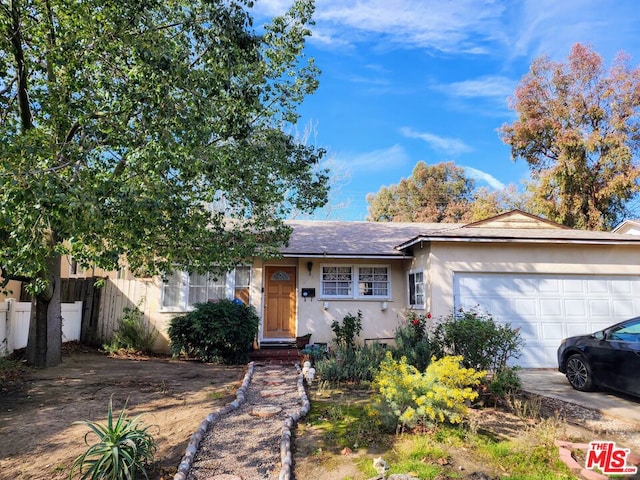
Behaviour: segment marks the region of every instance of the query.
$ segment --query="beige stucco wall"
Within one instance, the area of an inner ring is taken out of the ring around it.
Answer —
[[[7,285],[4,289],[0,290],[0,302],[9,299],[19,300],[21,291],[21,282],[13,280],[10,280]]]
[[[336,260],[316,258],[284,258],[264,262],[258,259],[253,262],[250,301],[262,320],[264,296],[263,290],[264,280],[264,267],[272,265],[295,266],[297,270],[297,322],[296,329],[297,335],[312,334],[311,343],[330,343],[333,337],[331,323],[335,320],[341,321],[346,314],[356,315],[359,309],[362,313],[363,321],[363,329],[359,338],[361,343],[366,339],[380,339],[393,338],[396,326],[405,319],[407,298],[406,273],[411,264],[411,260]],[[383,310],[382,300],[347,300],[325,299],[320,296],[320,268],[321,264],[366,265],[387,265],[391,267],[391,297],[386,302],[386,310]],[[151,323],[160,333],[156,346],[159,351],[168,351],[168,338],[167,331],[171,318],[181,312],[166,312],[161,310],[161,278],[156,278],[148,283],[145,301],[145,311]],[[317,297],[305,299],[301,296],[301,288],[315,288]],[[310,260],[314,264],[310,274],[307,268],[307,264]]]
[[[297,267],[297,321],[296,330],[298,337],[311,332],[311,343],[330,343],[333,337],[331,325],[334,320],[342,321],[343,317],[348,314],[356,315],[359,309],[362,313],[363,327],[359,340],[392,338],[396,327],[405,317],[405,308],[407,300],[406,273],[409,263],[404,260],[342,259],[304,258],[287,258],[276,261],[254,264],[252,302],[263,319],[263,267],[269,265],[288,265]],[[383,310],[383,303],[381,299],[363,300],[322,298],[320,286],[320,265],[378,265],[391,267],[391,296],[386,302],[386,309]],[[301,288],[315,288],[316,298],[302,298]],[[307,268],[308,261],[313,263],[311,273]]]
[[[472,243],[468,242],[452,243],[433,242],[430,246],[425,245],[423,249],[416,252],[416,262],[430,267],[424,271],[429,273],[427,297],[434,318],[447,316],[452,312],[453,306],[454,273],[458,272],[568,274],[613,275],[640,275],[640,246],[571,244],[571,245],[556,244],[514,243]]]

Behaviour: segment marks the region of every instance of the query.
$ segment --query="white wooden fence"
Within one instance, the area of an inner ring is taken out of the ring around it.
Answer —
[[[8,301],[0,302],[0,356],[5,356],[11,353],[16,349],[23,348],[27,346],[29,331],[29,325],[31,313],[31,302],[18,302],[10,300]],[[62,342],[80,340],[82,317],[82,308],[83,302],[77,301],[73,303],[61,303],[62,325]]]

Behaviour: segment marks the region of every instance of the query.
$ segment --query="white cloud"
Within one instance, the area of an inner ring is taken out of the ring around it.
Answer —
[[[473,148],[464,143],[462,140],[454,138],[443,137],[427,132],[419,132],[407,127],[400,128],[400,133],[407,138],[411,138],[420,139],[426,142],[432,149],[452,155],[457,155],[473,151]]]
[[[513,94],[517,84],[517,82],[509,78],[502,76],[485,76],[479,78],[445,84],[441,84],[433,85],[432,88],[455,97],[464,98],[495,98],[504,99]]]
[[[592,45],[606,60],[611,60],[617,51],[637,45],[640,35],[638,28],[638,3],[632,0],[622,0],[604,3],[600,0],[575,0],[568,2],[553,0],[524,0],[517,4],[503,21],[508,39],[508,50],[512,57],[521,56],[531,58],[546,54],[555,60],[564,60],[573,44],[579,42]]]
[[[312,41],[341,48],[361,42],[375,45],[382,48],[415,47],[450,53],[463,53],[471,55],[495,55],[507,60],[519,57],[530,59],[545,53],[557,60],[564,59],[575,42],[592,44],[597,51],[610,61],[617,51],[632,48],[640,42],[640,31],[637,27],[639,14],[636,0],[620,0],[604,3],[600,0],[522,0],[515,2],[492,0],[429,0],[316,0],[314,35]],[[268,17],[284,13],[294,0],[257,0],[254,10],[259,16]]]
[[[497,190],[501,190],[505,188],[505,185],[490,174],[472,167],[466,166],[462,166],[465,170],[468,176],[474,179],[483,181],[490,185],[493,188]]]
[[[314,18],[317,25],[314,29],[322,31],[321,39],[324,44],[331,38],[333,42],[376,42],[383,46],[391,44],[427,48],[445,52],[486,53],[486,42],[493,42],[496,38],[496,33],[501,31],[498,26],[504,8],[501,2],[491,1],[479,2],[475,0],[432,0],[428,2],[421,0],[360,0],[356,1],[332,0],[317,0]],[[284,0],[259,0],[256,4],[256,11],[269,16],[283,13],[292,2]]]
[[[349,170],[353,173],[365,171],[368,173],[383,171],[392,168],[405,167],[409,162],[409,157],[402,146],[397,144],[388,148],[375,150],[369,152],[350,154],[340,154],[336,156],[336,160],[341,163]]]

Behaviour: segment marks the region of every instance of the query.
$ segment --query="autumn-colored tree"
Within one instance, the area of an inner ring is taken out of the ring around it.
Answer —
[[[499,190],[493,190],[486,187],[480,187],[473,193],[473,200],[469,207],[468,219],[471,221],[479,221],[511,210],[516,209],[528,211],[529,207],[527,195],[519,192],[515,184],[510,184]]]
[[[616,225],[627,212],[626,203],[638,193],[640,173],[635,155],[640,147],[640,69],[629,67],[629,57],[623,53],[619,54],[607,72],[603,66],[602,58],[590,48],[579,43],[572,47],[566,63],[553,62],[547,57],[540,57],[533,61],[528,74],[524,76],[509,104],[519,117],[514,123],[502,126],[499,131],[504,142],[510,145],[512,158],[526,160],[531,170],[532,181],[528,185],[531,196],[533,211],[559,223],[576,228],[604,230]]]
[[[491,191],[485,188],[476,189],[475,181],[466,175],[464,168],[456,166],[452,161],[429,165],[421,161],[415,165],[411,176],[387,187],[383,186],[376,194],[369,194],[367,198],[369,214],[367,220],[374,221],[454,223],[480,220],[517,207],[521,208],[521,197],[515,186],[510,186],[501,191]]]
[[[477,221],[517,208],[526,210],[526,200],[524,195],[520,193],[515,185],[509,185],[501,190],[492,190],[486,187],[477,188],[474,180],[466,176],[464,168],[456,166],[453,162],[448,162],[428,165],[421,161],[417,163],[410,177],[388,187],[384,186],[376,193],[367,196],[369,214],[366,220],[373,221],[420,222],[448,223]]]
[[[463,168],[457,166],[452,162],[441,163],[433,165],[428,165],[421,161],[415,165],[411,176],[405,179],[401,179],[399,183],[387,187],[383,186],[376,194],[369,194],[367,198],[369,214],[368,221],[420,222],[457,222],[463,220],[468,211],[467,207],[471,199],[474,186],[474,181],[466,176]]]

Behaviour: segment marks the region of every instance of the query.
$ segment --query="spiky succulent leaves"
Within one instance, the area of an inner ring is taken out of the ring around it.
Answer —
[[[70,472],[70,479],[78,469],[82,480],[95,480],[99,479],[118,480],[131,480],[143,477],[148,478],[147,466],[153,462],[156,443],[152,435],[149,431],[150,426],[142,426],[140,420],[141,414],[129,420],[126,416],[126,405],[114,420],[112,404],[112,399],[109,400],[106,425],[89,421],[76,422],[88,426],[90,431],[85,434],[84,441],[89,447],[86,452],[76,458]],[[90,444],[89,438],[95,434],[98,438],[97,443]]]

